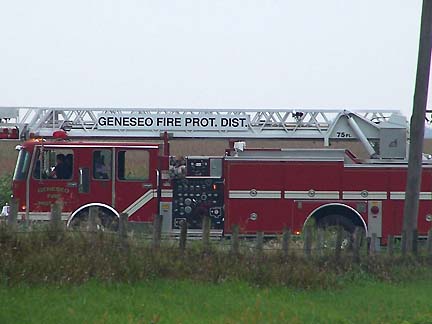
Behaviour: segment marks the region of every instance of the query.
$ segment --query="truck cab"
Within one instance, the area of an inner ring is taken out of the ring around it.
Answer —
[[[168,160],[159,156],[160,149],[159,144],[149,144],[134,142],[123,143],[101,142],[84,142],[31,140],[18,147],[19,153],[13,179],[13,197],[19,199],[18,206],[18,219],[49,220],[51,205],[56,201],[61,200],[63,204],[62,220],[67,221],[68,225],[76,225],[87,218],[90,207],[94,206],[98,208],[102,225],[115,224],[121,212],[128,213],[130,221],[145,222],[151,222],[159,207],[157,201],[161,172],[168,170]],[[172,184],[164,182],[165,189],[169,189]]]

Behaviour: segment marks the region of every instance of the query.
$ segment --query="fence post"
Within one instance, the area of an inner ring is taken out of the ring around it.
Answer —
[[[257,231],[256,236],[256,245],[257,255],[261,256],[263,251],[264,233],[261,231]]]
[[[18,206],[18,200],[14,198],[11,201],[10,209],[7,221],[7,225],[8,225],[10,231],[12,232],[17,230],[17,226]]]
[[[232,253],[236,255],[240,254],[239,253],[239,226],[236,224],[235,223],[232,227],[232,238],[231,236],[232,244]]]
[[[304,237],[304,252],[305,256],[309,258],[311,256],[312,240],[312,230],[311,226],[305,226]]]
[[[432,257],[432,228],[428,231],[427,242],[427,253],[428,257]]]
[[[370,254],[371,238],[372,237],[367,237],[366,240],[366,254],[369,258]]]
[[[119,229],[118,236],[119,234],[120,243],[122,248],[127,248],[127,244],[128,218],[128,214],[126,213],[122,213],[120,214],[119,223]]]
[[[401,242],[401,250],[402,256],[406,256],[407,252],[407,235],[406,230],[404,230],[402,231]]]
[[[413,230],[412,240],[413,238],[412,247],[412,252],[414,256],[417,256],[418,254],[418,230],[414,229],[416,230]]]
[[[60,237],[61,237],[63,233],[64,225],[62,222],[61,218],[61,214],[63,207],[63,202],[60,200],[56,200],[51,206],[50,222],[49,229],[50,234],[51,232],[50,238],[55,241],[58,241]]]
[[[282,241],[282,245],[283,257],[286,258],[288,257],[289,251],[290,232],[290,230],[286,227],[284,227],[283,230]]]
[[[63,202],[60,200],[56,200],[51,206],[51,215],[50,219],[51,227],[54,229],[62,228],[61,214],[63,207]]]
[[[392,235],[388,235],[387,246],[387,251],[389,256],[392,257],[394,254],[394,236]]]
[[[377,235],[376,233],[372,233],[371,238],[370,245],[369,250],[370,248],[370,255],[372,255],[372,256],[376,254]]]
[[[180,223],[180,233],[179,248],[182,254],[185,250],[186,249],[187,233],[188,225],[186,220],[182,220]]]
[[[94,246],[96,242],[97,238],[97,229],[98,231],[97,225],[97,221],[99,218],[99,208],[95,206],[91,206],[89,209],[89,213],[87,225],[87,230],[89,233],[90,244]]]
[[[338,225],[337,228],[336,236],[335,249],[335,258],[338,259],[340,258],[341,254],[342,242],[343,236],[343,232],[344,230],[342,226]]]
[[[162,221],[162,219],[163,215],[157,214],[154,216],[153,227],[153,232],[152,245],[154,249],[159,249],[161,244]]]
[[[203,216],[202,229],[202,239],[204,251],[209,251],[210,245],[210,219],[209,215],[205,215]]]
[[[317,230],[317,250],[319,256],[323,256],[324,254],[324,231],[322,227],[318,227]]]
[[[89,232],[93,233],[97,231],[97,219],[99,216],[99,210],[97,207],[93,206],[91,206],[89,210],[88,229]]]
[[[353,243],[353,261],[357,263],[361,262],[360,261],[360,249],[363,233],[363,231],[361,227],[356,227],[354,232]]]

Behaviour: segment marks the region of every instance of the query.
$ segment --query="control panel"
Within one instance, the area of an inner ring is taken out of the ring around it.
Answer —
[[[211,224],[211,228],[216,229],[223,229],[223,222],[224,218],[223,207],[223,180],[219,178],[199,177],[186,177],[173,180],[173,199],[172,214],[173,228],[179,228],[181,220],[186,220],[190,229],[198,229],[202,228],[202,220],[205,215],[210,216]],[[204,168],[204,165],[198,165],[197,168]]]
[[[212,177],[222,177],[222,158],[218,157],[187,157],[186,162],[186,175],[189,176]]]

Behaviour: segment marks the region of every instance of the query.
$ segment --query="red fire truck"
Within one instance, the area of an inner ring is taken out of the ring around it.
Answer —
[[[78,124],[71,116],[53,109],[52,113],[33,131],[28,123],[26,131],[33,137],[19,146],[19,154],[13,181],[13,196],[19,200],[19,218],[48,220],[51,203],[61,199],[64,204],[62,216],[69,226],[74,226],[87,218],[90,206],[98,206],[101,226],[115,223],[121,213],[127,213],[131,222],[143,223],[151,222],[156,214],[163,215],[163,231],[176,233],[182,220],[187,221],[189,228],[199,230],[203,215],[210,215],[212,230],[230,234],[232,225],[237,224],[242,234],[252,234],[259,230],[269,235],[280,233],[285,226],[298,234],[307,222],[313,220],[317,226],[340,224],[349,232],[360,226],[370,235],[374,233],[380,238],[401,234],[407,169],[406,153],[407,125],[405,118],[393,113],[389,117],[348,112],[333,112],[334,119],[322,121],[316,111],[272,111],[273,116],[199,111],[189,114],[176,110],[143,114],[140,110],[130,112],[109,110],[92,111],[93,120],[86,119],[81,112]],[[216,137],[215,130],[221,136],[247,139],[249,134],[274,138],[277,127],[293,138],[307,135],[324,138],[324,142],[337,138],[356,139],[364,145],[369,156],[361,160],[345,149],[260,149],[247,148],[244,141],[232,141],[224,156],[189,156],[178,158],[170,156],[168,138],[180,134],[196,137],[201,132],[208,132],[200,137]],[[432,161],[425,159],[423,171],[418,218],[419,235],[426,235],[432,220]],[[145,143],[130,139],[144,132],[164,135],[164,143]],[[106,141],[115,131],[128,140],[120,142]],[[88,135],[105,137],[104,141],[90,140]],[[56,133],[58,139],[45,139],[50,133]],[[82,138],[70,140],[65,134]]]

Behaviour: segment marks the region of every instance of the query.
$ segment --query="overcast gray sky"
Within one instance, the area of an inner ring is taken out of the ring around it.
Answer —
[[[394,108],[409,114],[411,110],[417,60],[421,6],[421,0],[296,0],[259,1],[255,0],[183,0],[179,1],[145,0],[83,0],[65,1],[55,0],[0,1],[0,106],[69,106],[126,107],[293,108]]]

